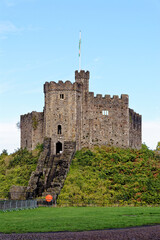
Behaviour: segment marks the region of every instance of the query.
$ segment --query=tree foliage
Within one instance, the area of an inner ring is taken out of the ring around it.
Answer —
[[[6,149],[3,149],[1,155],[8,155],[8,153]]]
[[[159,151],[160,151],[160,142],[158,142],[157,145],[156,150]]]
[[[2,199],[8,196],[8,193],[11,186],[14,185],[27,186],[31,174],[36,168],[37,163],[41,150],[42,152],[42,147],[39,145],[34,151],[30,152],[26,149],[21,149],[17,150],[14,154],[8,155],[9,154],[3,152],[0,156],[0,198]]]

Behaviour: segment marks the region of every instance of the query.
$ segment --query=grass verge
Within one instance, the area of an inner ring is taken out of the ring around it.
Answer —
[[[136,226],[160,224],[160,207],[96,207],[79,207],[49,208],[41,207],[39,208],[30,210],[26,210],[7,212],[0,212],[0,232],[7,233],[11,233],[42,232],[65,231],[75,231],[94,230],[103,229],[118,228],[122,228]]]

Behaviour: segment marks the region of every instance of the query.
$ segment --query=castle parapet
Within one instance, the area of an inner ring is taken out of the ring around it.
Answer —
[[[68,80],[65,82],[64,82],[60,80],[59,79],[58,83],[54,82],[55,81],[47,82],[44,84],[44,93],[46,93],[50,91],[74,91],[79,90],[81,89],[81,85],[80,84],[75,82],[73,83],[72,83]]]
[[[97,94],[96,97],[98,99],[102,99],[102,94]]]
[[[95,103],[99,103],[101,100],[101,103],[113,103],[111,102],[115,103],[118,102],[116,103],[128,105],[129,100],[129,96],[127,94],[123,94],[119,97],[118,95],[113,95],[113,97],[109,96],[111,95],[105,95],[103,98],[102,94],[97,94],[94,98],[94,94],[93,92],[89,92],[90,99],[92,99],[93,98]]]
[[[26,147],[29,150],[33,150],[39,142],[41,144],[43,141],[43,130],[44,114],[45,113],[41,112],[32,111],[32,112],[27,114],[21,115],[20,125],[21,129],[21,147],[24,148]]]
[[[129,109],[130,126],[131,124],[132,128],[135,128],[140,129],[142,116],[135,112],[133,111],[135,110]]]
[[[104,98],[107,99],[111,99],[111,96],[109,95],[105,95]]]
[[[118,95],[117,95],[113,95],[113,99],[117,99],[118,101],[119,97]]]
[[[94,98],[94,92],[89,92],[89,96],[92,98]]]
[[[81,79],[89,79],[90,75],[89,71],[80,70],[82,71],[78,72],[78,70],[76,70],[75,73],[75,79],[78,79],[76,80]]]

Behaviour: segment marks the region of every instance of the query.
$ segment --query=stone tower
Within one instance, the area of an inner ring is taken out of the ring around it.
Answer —
[[[69,80],[64,83],[60,81],[57,83],[53,82],[45,83],[44,88],[45,99],[44,116],[44,136],[50,137],[52,140],[51,144],[51,148],[54,154],[63,151],[64,141],[72,141],[76,142],[78,137],[77,127],[78,109],[77,105],[79,104],[79,92],[81,92],[81,85],[76,83],[72,84]]]
[[[43,143],[45,137],[51,138],[51,148],[52,154],[55,154],[63,152],[64,146],[64,142],[69,141],[76,142],[76,149],[78,150],[84,147],[91,147],[94,145],[108,145],[122,147],[141,148],[141,116],[130,109],[128,105],[129,99],[128,95],[122,94],[120,98],[115,95],[111,98],[109,94],[102,97],[101,93],[94,97],[94,93],[89,92],[89,73],[82,70],[79,72],[75,70],[75,80],[74,84],[69,81],[64,82],[60,81],[58,83],[54,82],[46,82],[44,86],[45,102],[44,111],[39,113],[35,112],[30,113],[21,116],[21,147],[31,150],[35,148],[38,143]]]

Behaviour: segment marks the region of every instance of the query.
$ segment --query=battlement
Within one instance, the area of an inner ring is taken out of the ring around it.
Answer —
[[[43,112],[39,112],[33,111],[30,113],[26,113],[28,114],[21,115],[20,128],[21,126],[21,147],[24,148],[26,147],[27,149],[31,150],[35,148],[38,143],[40,143],[40,145],[43,141],[43,130],[44,114]]]
[[[38,116],[43,115],[43,112],[32,111],[32,112],[19,116],[21,117],[21,120],[32,117],[33,116]]]
[[[57,83],[53,81],[49,82],[45,82],[44,87],[44,93],[46,93],[50,91],[77,91],[81,89],[81,85],[80,84],[76,82],[72,83],[68,80],[64,82],[61,80],[59,80],[58,83]]]
[[[135,112],[133,111],[135,110],[129,109],[129,146],[133,148],[138,148],[138,150],[141,146],[141,140],[142,142],[141,137],[142,137],[141,134],[141,126],[142,116]]]
[[[142,116],[135,112],[134,111],[133,109],[129,109],[129,112],[130,124],[132,124],[134,127],[138,125],[141,125],[141,120]]]
[[[131,116],[136,119],[141,119],[141,115],[137,113],[132,109],[129,108],[129,112],[130,116]]]
[[[90,99],[95,101],[96,103],[96,99],[98,101],[103,100],[101,101],[106,100],[110,101],[108,102],[117,101],[122,103],[128,104],[129,100],[129,96],[127,94],[123,94],[119,97],[118,95],[114,95],[111,97],[112,96],[105,94],[107,95],[102,96],[102,94],[98,94],[95,96],[94,97],[94,92],[89,92],[89,95]]]
[[[89,79],[90,75],[89,71],[86,71],[86,72],[83,70],[82,69],[79,73],[78,70],[76,70],[75,73],[75,78],[76,80],[83,79]]]

